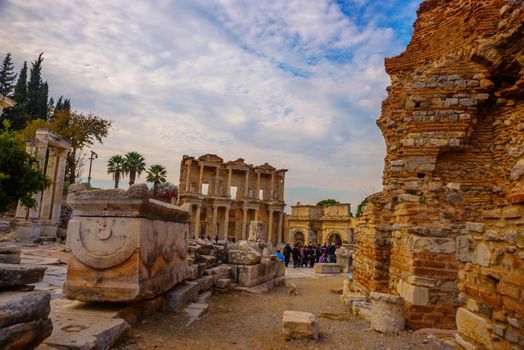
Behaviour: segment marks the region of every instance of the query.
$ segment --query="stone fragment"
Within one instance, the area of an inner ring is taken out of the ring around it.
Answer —
[[[475,255],[475,262],[480,265],[484,267],[488,267],[490,264],[491,257],[491,253],[489,247],[483,243],[479,243],[476,248]]]
[[[492,348],[491,341],[489,334],[489,328],[487,320],[480,316],[470,311],[463,307],[461,307],[457,310],[456,317],[456,323],[459,333],[464,334],[469,337],[474,339],[482,345],[488,348]]]
[[[43,341],[51,335],[53,329],[53,325],[51,319],[38,319],[33,321],[25,323],[19,323],[8,326],[4,328],[0,328],[0,349],[21,350],[32,349],[39,345]]]
[[[319,336],[319,327],[313,314],[312,313],[297,311],[284,311],[282,322],[282,333],[285,339],[288,340],[298,338],[311,338],[317,340]]]
[[[44,320],[48,318],[50,310],[50,304],[51,296],[49,292],[45,291],[32,291],[28,292],[10,291],[3,292],[0,292],[0,328],[19,323],[25,323],[40,319]]]
[[[371,303],[371,329],[384,333],[397,333],[403,331],[405,327],[404,312],[404,299],[401,297],[383,293],[372,292],[370,295]]]
[[[413,305],[422,306],[426,306],[429,302],[429,289],[426,287],[413,285],[404,281],[400,280],[397,289],[401,297],[403,297],[405,301]]]
[[[90,349],[109,349],[130,327],[128,323],[121,318],[113,318],[95,315],[82,312],[75,313],[69,312],[59,312],[50,314],[54,327],[51,336],[44,341],[46,345],[60,349],[69,349],[73,350]]]
[[[0,263],[17,264],[21,263],[20,262],[20,257],[21,253],[20,248],[16,247],[0,247]]]
[[[216,287],[220,289],[228,289],[228,290],[232,288],[231,280],[230,279],[222,278],[218,280],[216,284]]]
[[[177,312],[181,310],[198,297],[199,289],[199,284],[194,282],[184,282],[186,283],[176,285],[175,287],[170,290],[164,295],[165,303],[169,311]]]
[[[469,231],[481,233],[483,233],[485,229],[485,224],[476,222],[466,222],[466,230]]]
[[[316,263],[314,266],[314,272],[320,274],[337,274],[342,272],[342,265],[341,265],[337,263]]]
[[[276,277],[280,277],[282,274],[282,268],[283,264],[278,261],[270,261],[266,264],[246,265],[238,265],[237,269],[238,283],[240,286],[247,287],[251,287],[261,283],[266,282]]]
[[[0,264],[0,287],[4,287],[19,286],[27,284],[37,283],[41,281],[47,268],[46,266],[33,265],[23,264]]]

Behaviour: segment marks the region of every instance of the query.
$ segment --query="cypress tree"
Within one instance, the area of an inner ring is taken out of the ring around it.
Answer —
[[[12,130],[20,130],[24,128],[28,121],[27,117],[28,113],[27,109],[28,105],[27,86],[27,62],[24,62],[23,66],[20,71],[17,82],[15,86],[14,91],[12,98],[17,104],[12,108],[6,109],[2,115],[2,119],[6,119],[10,121]]]
[[[12,72],[14,71],[14,66],[11,60],[11,54],[7,53],[0,67],[0,94],[6,96],[12,96],[13,90],[15,84],[16,74]]]
[[[43,52],[38,57],[32,64],[29,81],[27,87],[28,109],[28,121],[30,121],[39,118],[45,118],[45,114],[42,114],[41,101],[42,97],[41,94],[42,84],[41,73],[43,58]],[[47,100],[46,103],[47,106]]]
[[[48,85],[47,80],[46,82],[42,83],[40,87],[37,102],[36,114],[36,118],[40,118],[46,120],[47,120],[48,114]]]

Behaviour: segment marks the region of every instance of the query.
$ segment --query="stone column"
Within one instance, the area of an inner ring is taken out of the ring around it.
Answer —
[[[204,165],[202,164],[198,165],[200,166],[199,180],[198,185],[198,192],[201,193],[202,193],[202,185],[203,177]]]
[[[283,173],[281,178],[282,180],[281,184],[280,182],[279,185],[279,199],[282,201],[284,201],[284,190],[285,174]]]
[[[232,196],[231,195],[231,191],[230,193],[231,188],[232,176],[232,168],[229,168],[228,171],[228,176],[227,187],[226,192],[228,197]]]
[[[268,242],[273,242],[273,210],[271,209],[269,209],[269,213],[268,230]]]
[[[213,210],[212,225],[212,229],[213,237],[210,237],[213,239],[218,234],[217,225],[218,206],[219,205],[213,205]]]
[[[270,189],[270,200],[273,200],[274,198],[274,175],[272,172],[271,176]]]
[[[227,240],[228,236],[229,228],[229,212],[230,208],[229,207],[225,207],[225,216],[224,221],[223,238],[225,240]]]
[[[61,209],[63,189],[64,185],[65,173],[66,164],[67,160],[68,150],[63,150],[58,152],[57,159],[57,168],[55,180],[55,188],[54,201],[52,209],[52,214],[51,218],[57,223],[60,219]]]
[[[259,210],[260,209],[255,209],[255,216],[254,220],[256,221],[260,221]]]
[[[201,211],[201,207],[198,203],[197,205],[195,219],[195,230],[193,239],[199,237],[200,229],[200,221]]]
[[[45,171],[44,167],[46,159],[47,151],[47,143],[36,141],[38,142],[36,147],[34,156],[38,159],[38,168]],[[40,209],[41,205],[42,193],[38,192],[34,197],[35,201],[35,207],[30,209],[29,210],[28,219],[36,219],[40,217]]]
[[[244,194],[244,198],[246,198],[248,197],[249,185],[249,170],[246,170],[245,185]]]
[[[189,160],[188,165],[187,163],[186,179],[186,183],[185,192],[189,192],[190,190],[190,176],[192,160]]]
[[[216,167],[215,182],[215,192],[214,190],[215,195],[220,195],[219,190],[219,172],[220,170],[218,166]]]
[[[260,187],[261,177],[261,173],[257,173],[257,177],[256,192],[257,190],[256,194],[256,198],[260,200],[263,200],[263,198],[260,198]]]
[[[242,228],[242,239],[245,240],[247,239],[247,234],[246,230],[247,222],[247,214],[248,210],[247,208],[243,208]]]
[[[283,212],[279,212],[279,216],[278,233],[278,243],[283,243]]]
[[[46,176],[52,181],[52,184],[43,192],[41,205],[40,210],[40,218],[45,219],[51,219],[53,210],[55,190],[57,186],[57,182],[56,180],[57,174],[58,158],[58,154],[57,150],[53,148],[49,148],[47,167],[45,171]]]

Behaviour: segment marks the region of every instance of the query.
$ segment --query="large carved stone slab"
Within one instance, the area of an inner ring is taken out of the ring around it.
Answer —
[[[122,302],[152,298],[167,291],[176,284],[185,280],[188,274],[187,259],[188,235],[188,211],[176,206],[149,199],[146,185],[134,185],[128,191],[118,190],[107,190],[71,193],[68,197],[68,202],[73,208],[74,218],[69,222],[67,240],[72,253],[64,286],[64,295],[68,298],[83,301]]]

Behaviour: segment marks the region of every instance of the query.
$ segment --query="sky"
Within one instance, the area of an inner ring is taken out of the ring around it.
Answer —
[[[145,156],[148,166],[157,163],[167,167],[168,181],[177,184],[182,155],[217,154],[226,160],[244,158],[247,163],[258,165],[267,162],[277,168],[289,169],[286,178],[285,197],[288,207],[298,202],[312,204],[322,199],[330,198],[352,203],[353,212],[364,197],[382,189],[382,174],[385,145],[376,123],[389,79],[384,70],[384,58],[399,55],[408,44],[420,0],[301,0],[238,0],[168,0],[144,1],[0,0],[0,56],[11,52],[18,71],[24,60],[31,61],[44,51],[43,78],[49,82],[50,96],[71,98],[73,109],[102,116],[113,121],[113,126],[107,139],[91,148],[100,156],[93,163],[92,183],[96,186],[112,187],[111,176],[106,173],[108,157],[136,150]],[[138,182],[146,181],[143,174]]]

